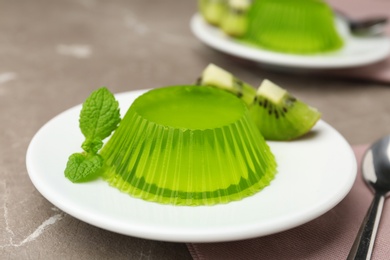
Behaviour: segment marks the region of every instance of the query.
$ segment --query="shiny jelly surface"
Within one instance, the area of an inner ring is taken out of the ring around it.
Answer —
[[[208,205],[238,200],[255,193],[270,183],[276,171],[276,165],[273,155],[251,119],[246,105],[238,98],[230,93],[210,87],[188,86],[175,86],[152,90],[137,98],[129,109],[118,128],[101,152],[106,164],[104,178],[113,186],[130,195],[150,201],[180,205]]]

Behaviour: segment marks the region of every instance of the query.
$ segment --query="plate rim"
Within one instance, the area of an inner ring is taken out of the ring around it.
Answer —
[[[268,235],[291,229],[314,219],[320,216],[338,204],[350,191],[356,178],[357,168],[356,160],[352,148],[341,134],[331,126],[325,122],[321,120],[319,122],[335,132],[344,143],[345,147],[348,151],[352,163],[351,165],[349,182],[344,184],[344,189],[338,192],[337,196],[333,196],[330,204],[328,200],[322,202],[328,207],[320,207],[316,206],[317,210],[308,210],[309,212],[302,217],[294,218],[294,222],[288,221],[284,222],[276,228],[272,226],[260,233],[258,229],[259,223],[243,224],[230,229],[218,228],[219,233],[214,234],[215,228],[208,230],[203,229],[196,232],[190,227],[184,228],[176,228],[172,235],[172,228],[161,227],[157,228],[149,226],[130,225],[130,231],[122,229],[115,223],[106,222],[108,216],[102,216],[86,217],[82,210],[72,207],[66,204],[60,204],[52,197],[48,193],[42,185],[37,179],[37,175],[33,173],[33,169],[32,154],[38,138],[44,129],[50,126],[54,120],[58,120],[63,116],[73,110],[79,110],[81,107],[81,103],[64,111],[55,116],[43,125],[36,133],[29,144],[26,155],[26,165],[29,176],[33,184],[40,193],[44,197],[54,205],[68,214],[82,221],[97,227],[125,235],[138,237],[148,239],[172,242],[219,242],[246,239]],[[136,90],[116,94],[116,98],[124,98],[128,96],[135,98],[147,90]],[[145,202],[139,199],[133,199],[141,203],[151,203]],[[162,205],[162,207],[175,207],[171,205]]]

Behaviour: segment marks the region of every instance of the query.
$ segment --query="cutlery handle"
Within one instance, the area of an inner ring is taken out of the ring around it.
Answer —
[[[363,221],[349,254],[346,260],[370,260],[371,256],[377,231],[379,224],[384,203],[385,198],[384,194],[376,193],[370,207]]]

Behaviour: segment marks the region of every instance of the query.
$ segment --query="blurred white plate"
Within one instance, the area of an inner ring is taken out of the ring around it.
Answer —
[[[343,137],[329,125],[321,120],[306,138],[289,142],[268,142],[278,162],[278,174],[271,184],[260,192],[243,200],[222,205],[193,207],[165,205],[149,202],[134,198],[117,190],[101,180],[86,183],[74,184],[63,176],[68,156],[75,152],[79,152],[83,138],[78,126],[78,120],[81,104],[60,114],[44,125],[33,138],[27,151],[26,162],[29,176],[36,188],[46,199],[65,212],[85,222],[107,230],[131,236],[164,241],[189,242],[208,242],[238,240],[267,235],[289,229],[307,222],[325,213],[341,201],[351,189],[355,179],[357,167],[353,151]],[[136,91],[116,95],[123,115],[134,99],[145,91]]]
[[[361,66],[371,64],[382,60],[389,56],[390,52],[390,38],[385,36],[371,37],[356,37],[350,34],[344,23],[340,20],[337,21],[337,27],[345,42],[343,48],[337,51],[325,54],[307,55],[299,55],[279,53],[259,48],[251,47],[240,43],[234,39],[226,35],[219,29],[206,23],[200,14],[195,14],[192,18],[190,23],[192,31],[197,38],[207,45],[215,49],[231,55],[268,65],[296,68],[309,69],[322,69],[347,68]]]

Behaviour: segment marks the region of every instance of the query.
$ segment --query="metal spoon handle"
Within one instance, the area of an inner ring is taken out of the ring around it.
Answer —
[[[363,221],[353,245],[349,254],[346,260],[370,260],[371,256],[378,227],[380,220],[385,198],[384,194],[376,193],[369,209]]]

